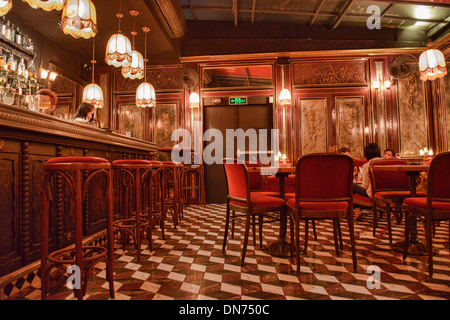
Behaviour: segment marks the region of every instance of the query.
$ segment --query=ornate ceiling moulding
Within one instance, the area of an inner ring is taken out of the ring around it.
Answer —
[[[419,54],[427,48],[425,47],[415,48],[398,48],[376,49],[360,49],[338,50],[308,51],[279,52],[269,53],[240,54],[220,55],[209,55],[197,56],[181,57],[181,62],[184,63],[198,62],[213,61],[225,61],[223,60],[231,61],[244,60],[267,59],[275,59],[279,57],[288,57],[292,59],[311,58],[321,58],[357,56],[369,56],[390,55],[413,54]]]

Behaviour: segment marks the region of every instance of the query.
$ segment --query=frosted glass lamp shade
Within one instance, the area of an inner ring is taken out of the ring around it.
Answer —
[[[291,96],[289,90],[285,88],[285,89],[282,90],[280,94],[279,101],[280,104],[283,105],[291,104]]]
[[[95,6],[93,4],[91,0],[67,0],[66,4],[63,9],[62,17],[61,22],[61,28],[65,34],[69,34],[75,38],[79,38],[81,37],[87,39],[91,37],[94,37],[97,32],[97,23]]]
[[[423,81],[429,80],[433,80],[444,77],[447,73],[447,69],[444,56],[442,52],[438,50],[434,49],[429,49],[421,54],[419,58],[420,79]]]
[[[83,96],[82,98],[83,102],[86,102],[91,104],[96,108],[103,108],[104,103],[103,98],[103,93],[101,87],[94,83],[91,83],[84,88],[83,92]]]
[[[199,108],[199,96],[196,92],[192,92],[189,97],[189,106],[192,108]]]
[[[40,8],[46,11],[57,10],[62,10],[64,6],[65,2],[65,0],[49,0],[45,1],[39,0],[23,0],[25,1],[32,7],[36,9]]]
[[[107,45],[106,50],[105,60],[108,65],[112,65],[116,67],[125,67],[131,64],[132,60],[132,48],[130,40],[127,37],[120,33],[115,33],[117,34],[112,35],[109,40]]]
[[[156,105],[156,96],[154,87],[150,84],[146,82],[142,82],[138,87],[136,93],[136,105],[139,107],[155,107]]]
[[[2,16],[8,13],[12,6],[12,0],[0,0],[0,16]]]
[[[122,68],[122,74],[125,78],[136,79],[142,79],[144,76],[144,60],[141,53],[135,50],[132,50],[132,61],[130,65],[123,67]]]

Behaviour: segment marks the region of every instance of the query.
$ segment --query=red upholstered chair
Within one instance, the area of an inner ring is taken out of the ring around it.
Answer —
[[[429,275],[433,277],[433,260],[432,237],[432,229],[435,221],[450,220],[450,152],[445,152],[435,156],[431,162],[428,176],[427,197],[411,197],[403,201],[403,209],[405,212],[405,243],[403,259],[406,259],[408,251],[411,219],[419,218],[423,221],[425,226],[426,248],[428,253],[429,271]]]
[[[43,192],[41,238],[41,296],[43,300],[47,299],[50,272],[54,267],[66,272],[68,266],[76,265],[80,270],[80,288],[74,287],[75,295],[81,301],[86,292],[87,284],[90,274],[97,263],[106,262],[107,279],[109,283],[110,296],[114,299],[113,270],[113,262],[114,256],[113,247],[114,243],[113,228],[113,205],[112,184],[111,165],[106,159],[95,157],[59,157],[48,160],[44,167],[44,174],[42,188]],[[64,190],[70,191],[63,196],[72,199],[72,212],[64,213],[73,217],[75,229],[75,242],[73,246],[49,252],[49,223],[53,220],[50,215],[50,202],[52,198],[52,179],[55,175],[61,177],[65,186]],[[83,201],[88,193],[88,189],[96,183],[101,176],[106,180],[106,188],[104,192],[104,198],[98,201],[106,201],[106,214],[107,228],[106,234],[107,244],[106,248],[99,245],[87,245],[83,243]]]
[[[299,224],[300,220],[305,220],[305,243],[308,236],[308,220],[329,219],[333,219],[333,224],[336,254],[339,255],[338,237],[339,231],[339,219],[346,218],[348,222],[349,232],[350,237],[354,272],[356,272],[357,265],[355,247],[353,217],[352,193],[353,193],[353,159],[345,154],[311,154],[301,157],[296,164],[296,188],[295,197],[287,201],[288,208],[291,219],[291,252],[292,254],[295,240],[296,252],[297,274],[300,270],[300,229]]]
[[[390,165],[404,165],[408,163],[403,160],[392,159],[388,160],[375,160],[371,162],[369,170],[372,184],[373,210],[373,236],[375,236],[378,223],[378,211],[385,211],[387,220],[389,241],[392,245],[391,218],[392,209],[396,210],[397,220],[400,221],[402,214],[402,204],[405,198],[410,197],[410,192],[409,179],[405,171],[391,171],[377,170],[377,166]],[[424,196],[424,192],[418,192],[418,196]]]
[[[252,225],[254,233],[253,234],[255,241],[255,215],[259,218],[259,223],[260,246],[262,246],[262,227],[263,223],[271,223],[275,221],[279,221],[279,216],[270,213],[279,212],[284,209],[285,201],[277,197],[264,195],[250,192],[249,176],[245,163],[234,159],[224,159],[224,167],[227,185],[227,202],[226,219],[222,252],[225,253],[227,241],[230,220],[236,220],[244,218],[245,222],[245,230],[243,247],[241,257],[241,265],[245,265],[244,264],[248,241],[250,225]],[[268,217],[270,220],[264,221],[264,217]],[[235,211],[242,214],[236,215]],[[233,215],[229,214],[232,210]]]

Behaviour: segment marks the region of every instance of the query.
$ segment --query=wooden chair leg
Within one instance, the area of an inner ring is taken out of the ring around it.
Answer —
[[[247,213],[246,218],[245,230],[243,246],[242,250],[241,261],[241,266],[243,266],[244,265],[247,248],[250,228],[250,215],[251,214]]]
[[[295,227],[295,236],[296,256],[296,273],[299,274],[300,272],[300,224],[298,215],[294,220]],[[308,222],[306,220],[306,224],[305,229],[307,229]],[[305,254],[306,252],[306,239],[305,241]]]
[[[376,231],[378,220],[378,216],[376,204],[374,201],[373,210],[373,235],[375,238],[376,232]]]
[[[228,231],[230,219],[230,209],[228,204],[227,203],[226,216],[225,226],[224,235],[222,251],[223,255],[225,252],[225,251],[227,240]]]
[[[410,225],[410,216],[408,212],[406,210],[405,213],[405,230],[404,239],[405,237],[404,243],[403,260],[405,260],[408,254],[409,241]]]
[[[386,206],[386,214],[388,229],[389,242],[392,246],[392,239],[391,222],[391,208],[389,203],[387,203]]]
[[[317,241],[317,236],[315,224],[315,220],[310,220],[312,221],[313,233],[315,241]]]
[[[356,274],[357,271],[357,261],[356,254],[355,241],[354,228],[353,213],[351,209],[348,214],[348,224],[350,237],[351,245],[352,256],[353,264],[353,269]]]
[[[309,231],[309,219],[305,219],[305,243],[304,252],[306,255],[308,245]],[[297,252],[299,249],[299,247],[297,247]]]
[[[426,228],[425,233],[426,239],[426,243],[428,254],[429,274],[431,278],[433,275],[433,258],[432,239],[432,225],[434,224],[434,220],[430,218],[426,218]]]
[[[338,237],[338,233],[337,218],[333,218],[333,232],[334,236],[335,250],[337,256],[339,257],[340,252],[339,250]]]

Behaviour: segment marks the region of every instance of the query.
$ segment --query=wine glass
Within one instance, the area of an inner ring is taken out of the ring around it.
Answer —
[[[13,105],[15,100],[15,90],[10,88],[4,88],[2,92],[2,94],[3,102],[6,104]]]

